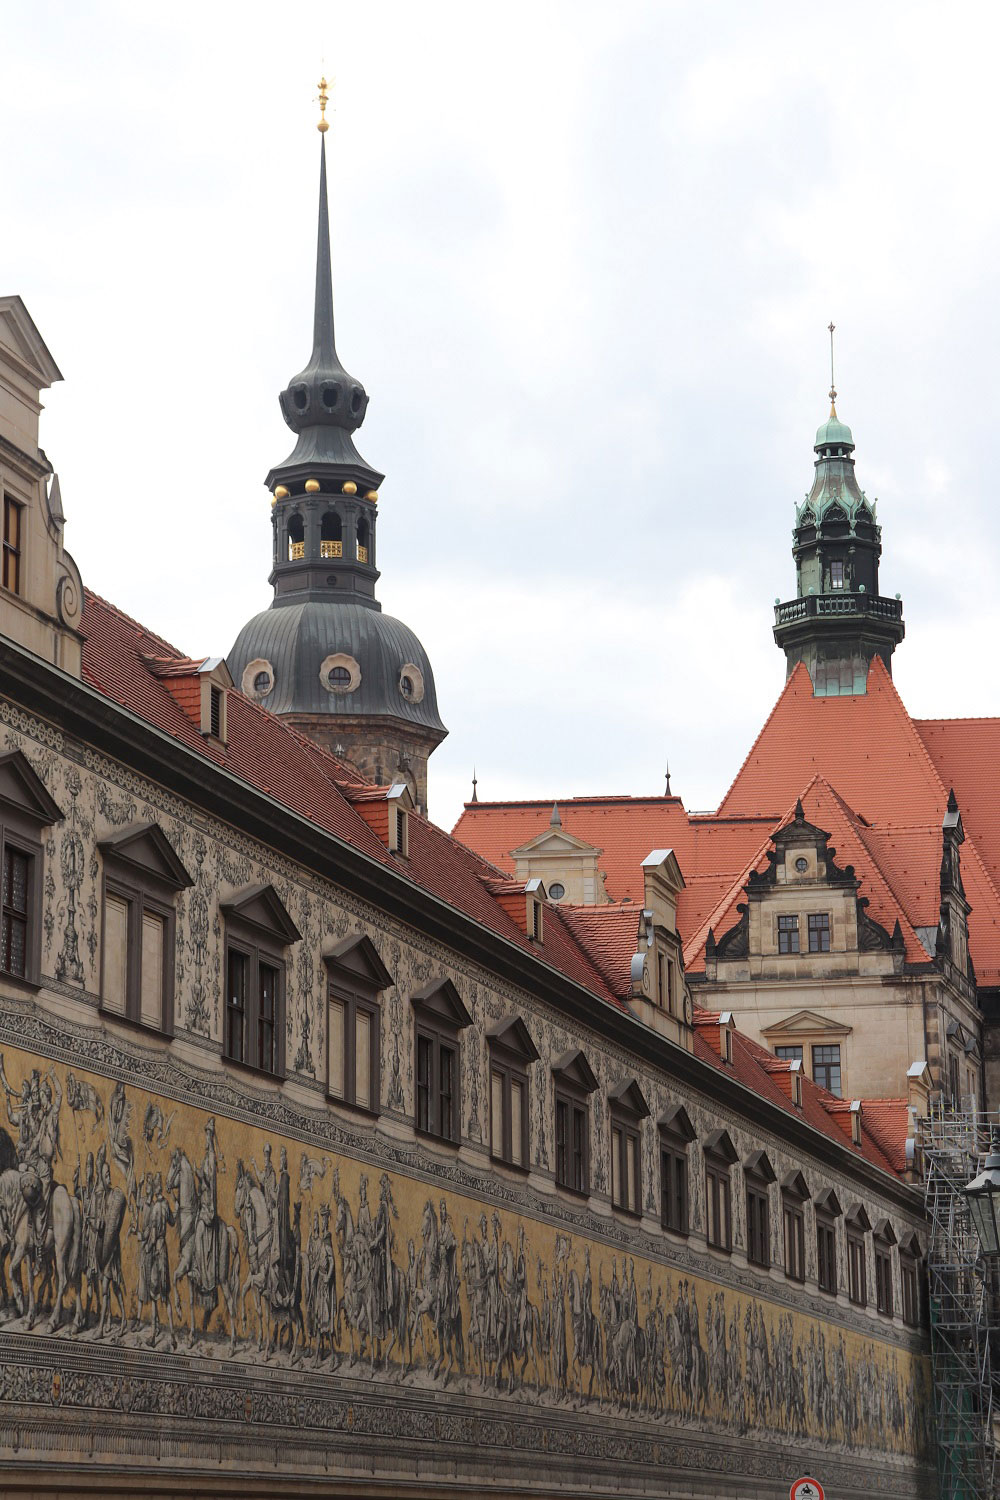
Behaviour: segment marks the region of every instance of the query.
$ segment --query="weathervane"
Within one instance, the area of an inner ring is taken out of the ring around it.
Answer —
[[[829,392],[831,403],[831,418],[836,419],[837,415],[835,407],[837,392],[835,388],[834,369],[834,339],[835,325],[832,321],[828,326],[830,337],[831,377],[831,387]]]
[[[325,117],[325,113],[329,98],[327,81],[324,76],[320,80],[318,86],[319,92],[317,102],[319,103],[321,112],[321,118],[317,125],[318,132],[325,133],[329,128],[329,123]]]

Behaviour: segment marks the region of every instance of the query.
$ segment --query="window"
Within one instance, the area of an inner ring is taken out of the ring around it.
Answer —
[[[660,1006],[670,1014],[674,1014],[673,970],[669,956],[659,951],[657,957],[658,997]]]
[[[778,953],[800,953],[799,915],[779,915],[777,920],[778,928]]]
[[[823,1044],[812,1047],[813,1078],[816,1083],[838,1097],[841,1097],[841,1062],[839,1045]]]
[[[846,1221],[847,1245],[848,1295],[851,1302],[862,1308],[867,1306],[867,1276],[866,1233],[871,1226],[863,1209],[858,1207]]]
[[[386,795],[388,806],[388,837],[387,846],[391,852],[395,852],[403,858],[409,858],[409,814],[413,806],[412,798],[408,785],[402,781],[396,781]]]
[[[810,1196],[808,1187],[801,1173],[795,1171],[782,1183],[782,1224],[785,1274],[789,1279],[801,1282],[805,1280],[805,1251],[804,1218],[805,1202]]]
[[[555,1090],[555,1180],[558,1185],[580,1195],[588,1195],[590,1186],[590,1126],[589,1095],[597,1088],[597,1081],[583,1053],[573,1050],[560,1058],[553,1066]]]
[[[747,1258],[753,1264],[766,1270],[770,1265],[770,1217],[769,1184],[775,1181],[775,1172],[765,1151],[757,1150],[744,1162],[744,1174],[746,1190],[747,1228]]]
[[[550,885],[548,893],[551,899],[555,901],[561,900],[565,895],[565,886],[560,882],[556,881]]]
[[[328,676],[328,683],[336,690],[348,691],[351,681],[351,673],[345,666],[336,666],[329,671]]]
[[[803,1055],[803,1046],[796,1044],[783,1044],[775,1047],[774,1051],[777,1058],[782,1060],[795,1061],[802,1061]]]
[[[416,1090],[415,1126],[422,1134],[456,1144],[460,1142],[460,1031],[471,1023],[471,1018],[452,982],[446,979],[435,981],[412,997],[415,1014]]]
[[[359,934],[346,938],[324,960],[328,973],[327,1091],[330,1097],[344,1104],[377,1114],[380,1107],[380,993],[393,982],[368,936]]]
[[[874,1249],[876,1295],[876,1306],[879,1313],[891,1317],[894,1309],[894,1296],[892,1262],[892,1246],[895,1241],[894,1233],[886,1220],[876,1230],[873,1243]]]
[[[500,1023],[487,1032],[490,1057],[490,1135],[491,1157],[512,1166],[527,1169],[529,1162],[528,1065],[538,1059],[538,1053],[522,1020],[517,1016]]]
[[[177,892],[193,882],[157,823],[128,830],[98,845],[104,862],[101,1010],[128,1021],[168,1033],[172,1032],[175,929],[174,903]]]
[[[226,1008],[223,1052],[224,1058],[276,1077],[284,1077],[285,949],[301,939],[299,933],[272,886],[252,887],[232,902],[222,904],[221,909],[226,918]]]
[[[530,899],[530,930],[528,934],[532,941],[540,943],[543,941],[543,913],[542,904],[539,900]]]
[[[901,1244],[899,1258],[900,1268],[902,1314],[903,1320],[908,1326],[917,1327],[921,1324],[920,1271],[919,1246],[915,1235],[910,1234]]]
[[[817,1212],[817,1221],[818,1283],[821,1290],[831,1293],[837,1293],[836,1240],[836,1228],[834,1220]]]
[[[684,1144],[677,1138],[661,1134],[660,1155],[661,1187],[661,1227],[680,1235],[687,1235],[689,1220],[688,1160]]]
[[[413,681],[407,674],[401,676],[399,685],[402,696],[410,701],[414,695],[414,688]]]
[[[28,954],[28,936],[32,866],[32,857],[10,843],[5,843],[3,851],[2,929],[2,952],[0,956],[0,967],[5,973],[24,978],[27,974]]]
[[[958,1057],[953,1053],[948,1053],[948,1066],[949,1088],[952,1107],[957,1110],[960,1106],[959,1064]]]
[[[2,583],[4,588],[15,594],[21,594],[21,562],[23,506],[5,494],[4,498]]]
[[[641,1121],[649,1115],[649,1109],[636,1079],[630,1078],[617,1085],[609,1094],[610,1116],[611,1172],[612,1204],[635,1217],[642,1214],[641,1154]]]
[[[828,913],[809,913],[808,918],[808,927],[809,953],[830,952],[830,921]]]
[[[844,588],[845,576],[844,564],[842,560],[833,560],[831,563],[831,586],[833,590],[841,590]]]
[[[726,1130],[716,1130],[708,1138],[705,1144],[706,1222],[706,1239],[710,1247],[727,1252],[731,1251],[732,1243],[731,1187],[730,1170],[737,1155]]]

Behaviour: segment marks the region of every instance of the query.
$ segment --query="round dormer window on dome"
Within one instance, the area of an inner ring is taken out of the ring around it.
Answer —
[[[413,663],[406,663],[400,670],[398,686],[402,697],[412,703],[420,703],[424,696],[424,682],[423,675],[419,668]]]
[[[271,694],[274,687],[274,671],[270,661],[263,658],[256,658],[247,664],[242,675],[241,686],[244,695],[259,702]]]
[[[361,682],[361,670],[357,661],[351,656],[345,653],[333,653],[325,658],[320,668],[320,681],[325,690],[331,693],[340,695],[352,693],[358,688]]]

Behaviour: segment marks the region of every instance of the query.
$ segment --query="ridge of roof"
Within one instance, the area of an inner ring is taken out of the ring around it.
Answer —
[[[185,659],[183,653],[164,638],[95,591],[85,586],[84,591],[85,604],[88,597],[92,599],[108,613],[115,616],[130,628],[163,648],[168,658]],[[203,656],[202,661],[208,659]]]
[[[784,699],[792,693],[794,686],[798,685],[803,674],[808,681],[811,690],[812,682],[807,669],[800,660],[788,676],[771,710],[749,749],[719,804],[717,811],[722,814],[728,801],[755,752],[776,717]]]

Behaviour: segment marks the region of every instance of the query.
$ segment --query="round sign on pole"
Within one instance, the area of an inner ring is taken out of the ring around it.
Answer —
[[[791,1500],[825,1500],[825,1490],[819,1481],[808,1476],[803,1476],[792,1483],[789,1494]]]

